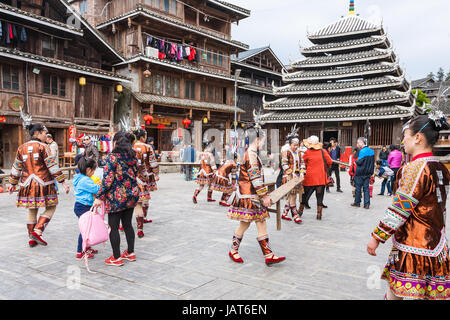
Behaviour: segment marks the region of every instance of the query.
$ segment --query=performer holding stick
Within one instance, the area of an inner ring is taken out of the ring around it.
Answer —
[[[258,116],[254,112],[255,120],[255,127],[247,131],[249,145],[248,149],[245,153],[240,165],[239,184],[236,196],[231,207],[228,212],[228,218],[239,221],[239,225],[234,234],[231,249],[228,254],[234,262],[243,263],[243,259],[239,255],[238,251],[245,232],[250,226],[251,222],[255,222],[258,233],[257,241],[258,241],[265,259],[266,265],[270,265],[284,261],[286,257],[278,257],[274,255],[269,245],[269,238],[267,232],[266,219],[270,217],[267,209],[272,203],[268,193],[268,189],[264,184],[264,180],[262,162],[258,155],[258,150],[260,150],[265,142],[264,132],[262,131]]]

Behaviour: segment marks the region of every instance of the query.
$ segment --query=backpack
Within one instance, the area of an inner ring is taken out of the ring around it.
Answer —
[[[88,247],[94,246],[101,243],[104,243],[109,240],[110,229],[104,220],[105,211],[104,204],[100,208],[100,213],[96,212],[98,209],[91,208],[88,212],[84,213],[79,219],[79,226],[83,241],[82,248],[84,253]],[[89,270],[88,263],[88,258],[86,253],[85,256],[85,262],[87,270],[91,273],[96,273]]]

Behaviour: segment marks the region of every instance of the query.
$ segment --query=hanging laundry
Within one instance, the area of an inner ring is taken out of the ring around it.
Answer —
[[[22,42],[26,42],[27,40],[27,36],[26,32],[25,27],[22,26],[20,35],[20,39]]]
[[[190,48],[190,54],[188,59],[189,61],[193,61],[195,58],[196,52],[195,48],[191,47]]]
[[[165,43],[162,39],[159,43],[159,51],[162,53],[164,53]]]
[[[0,38],[3,37],[3,24],[0,20]]]
[[[189,58],[190,54],[190,47],[184,47],[184,55],[183,57],[187,59]]]
[[[146,45],[148,47],[150,47],[153,40],[153,37],[149,36],[147,36],[147,40]]]
[[[165,59],[166,55],[164,53],[160,52],[158,54],[158,58],[162,60]]]
[[[177,61],[182,61],[183,59],[183,55],[182,51],[183,48],[180,44],[177,48]]]

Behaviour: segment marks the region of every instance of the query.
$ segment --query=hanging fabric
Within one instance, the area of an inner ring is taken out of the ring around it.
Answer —
[[[25,27],[22,26],[20,35],[20,39],[22,42],[26,42],[27,40],[27,36],[26,32]]]

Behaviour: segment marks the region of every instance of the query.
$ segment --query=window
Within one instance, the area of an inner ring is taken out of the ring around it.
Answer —
[[[50,57],[53,58],[55,57],[56,49],[56,42],[54,38],[52,37],[44,36],[42,40],[42,55],[46,57]]]
[[[171,14],[176,15],[177,13],[177,1],[175,0],[171,0],[170,11]]]
[[[18,91],[19,89],[19,72],[17,68],[5,65],[3,65],[2,68],[2,77],[3,89],[10,89]]]
[[[195,99],[195,82],[193,81],[186,80],[185,85],[185,98],[188,99]]]
[[[158,9],[160,9],[160,0],[153,0],[153,6]]]
[[[170,0],[163,0],[164,7],[164,11],[169,12],[170,4]]]
[[[84,0],[80,2],[80,14],[84,14],[87,13],[87,0]]]
[[[180,79],[176,78],[174,79],[173,88],[173,96],[177,98],[181,97],[180,96]]]
[[[218,65],[222,67],[223,65],[223,57],[221,52],[219,52],[218,61]]]
[[[55,75],[47,74],[43,74],[43,93],[45,94],[49,94],[57,96],[65,97],[66,95],[66,79],[63,77],[59,77]]]
[[[208,50],[207,53],[207,63],[210,64],[212,63],[212,55],[211,51]]]
[[[218,64],[218,59],[217,52],[218,51],[214,50],[213,57],[213,64],[216,65]]]
[[[162,76],[157,74],[154,78],[154,93],[159,95],[163,95],[163,91]]]
[[[201,95],[200,100],[203,101],[207,101],[206,98],[206,86],[205,84],[201,84],[201,92],[200,90]]]

